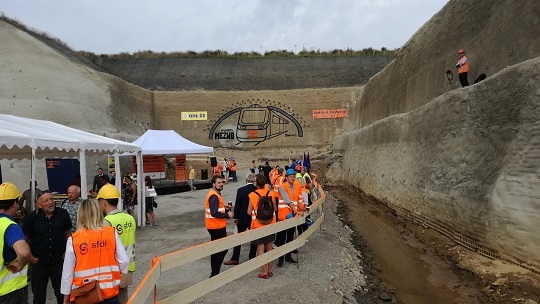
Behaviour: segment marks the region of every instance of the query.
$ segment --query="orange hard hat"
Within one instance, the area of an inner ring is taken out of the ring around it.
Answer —
[[[460,54],[465,53],[464,49],[461,49],[457,52]]]

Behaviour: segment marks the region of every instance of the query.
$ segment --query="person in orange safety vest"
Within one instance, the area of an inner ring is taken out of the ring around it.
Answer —
[[[235,215],[230,210],[232,206],[226,206],[221,194],[225,181],[221,175],[214,175],[211,180],[213,187],[209,191],[206,197],[205,204],[205,222],[207,230],[211,237],[211,241],[213,241],[227,236],[226,228],[227,224],[227,219],[231,218]],[[221,266],[228,250],[225,250],[211,255],[211,273],[210,278],[218,274],[219,274]]]
[[[458,53],[460,57],[456,65],[456,68],[458,68],[458,73],[460,82],[463,88],[464,87],[469,86],[468,80],[469,62],[466,56],[465,55],[465,51],[461,48]]]
[[[276,222],[275,215],[269,223],[261,223],[257,218],[257,211],[259,207],[260,197],[267,196],[272,203],[274,211],[277,207],[273,198],[274,192],[268,189],[265,176],[262,174],[257,174],[255,177],[255,183],[258,189],[249,194],[249,202],[247,212],[252,217],[251,224],[251,230],[259,228]],[[275,239],[275,234],[271,234],[253,241],[251,242],[257,246],[257,256],[261,255],[273,249],[272,244]],[[262,273],[257,276],[260,278],[266,279],[273,276],[272,267],[274,262],[270,261],[270,262],[261,266]]]
[[[278,220],[282,221],[297,215],[299,206],[303,206],[302,190],[302,186],[296,179],[296,173],[294,169],[291,168],[286,170],[286,182],[279,186],[278,197],[279,195],[278,204]],[[276,246],[281,246],[292,241],[294,237],[295,227],[293,227],[277,233],[275,242]],[[291,256],[291,251],[284,256],[279,257],[277,267],[282,267],[284,260],[291,263],[297,263]]]
[[[75,289],[94,281],[98,282],[103,300],[108,300],[107,303],[117,303],[120,283],[122,275],[128,273],[129,258],[114,227],[103,226],[103,214],[96,201],[86,199],[80,203],[78,210],[77,230],[67,241],[61,284],[61,292],[64,296],[64,303],[69,303],[76,300],[71,294]]]

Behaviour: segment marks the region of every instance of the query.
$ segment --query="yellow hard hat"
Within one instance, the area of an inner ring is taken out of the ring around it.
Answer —
[[[118,199],[120,198],[120,194],[117,188],[111,184],[104,184],[106,185],[102,186],[98,193],[97,198],[98,199]]]
[[[5,182],[0,185],[0,200],[10,200],[18,198],[22,195],[21,194],[18,188],[13,184],[9,182]]]

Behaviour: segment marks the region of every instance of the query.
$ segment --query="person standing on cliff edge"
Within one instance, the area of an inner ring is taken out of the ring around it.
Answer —
[[[463,88],[464,87],[469,86],[468,80],[469,62],[466,56],[465,55],[465,51],[461,48],[458,53],[460,57],[456,65],[456,68],[458,68],[458,73],[460,82]]]

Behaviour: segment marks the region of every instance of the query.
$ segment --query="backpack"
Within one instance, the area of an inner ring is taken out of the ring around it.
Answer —
[[[256,213],[256,218],[259,223],[263,225],[266,225],[271,223],[273,219],[274,215],[274,210],[273,205],[270,198],[269,199],[268,194],[271,192],[269,191],[268,190],[265,196],[261,196],[258,192],[254,191],[259,197],[258,207]]]

